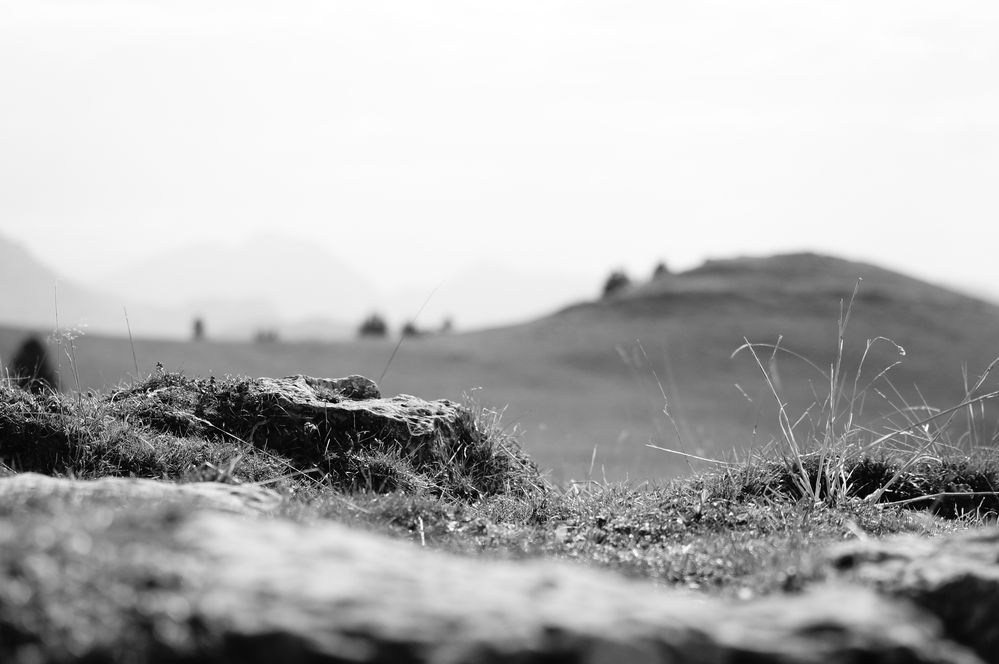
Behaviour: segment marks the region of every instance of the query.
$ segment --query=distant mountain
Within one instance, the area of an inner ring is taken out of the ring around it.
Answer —
[[[250,238],[237,246],[205,245],[164,252],[125,269],[106,275],[94,283],[127,299],[151,299],[166,305],[188,307],[199,301],[254,301],[265,304],[279,319],[288,320],[312,317],[327,317],[334,320],[353,321],[366,314],[377,300],[377,293],[370,283],[313,243],[279,236],[259,235]]]
[[[269,302],[259,298],[243,300],[199,297],[185,303],[171,304],[160,302],[160,298],[148,297],[137,291],[130,294],[117,294],[100,288],[83,286],[73,281],[64,279],[16,242],[0,236],[0,292],[4,293],[0,307],[0,325],[47,330],[55,329],[57,307],[59,327],[77,328],[87,333],[127,336],[130,330],[134,336],[156,338],[186,338],[191,335],[193,320],[198,317],[206,319],[208,336],[234,339],[249,339],[257,328],[273,327],[279,316]]]
[[[0,304],[0,324],[45,329],[55,329],[57,315],[61,327],[86,327],[93,331],[116,334],[126,334],[126,327],[122,303],[104,293],[83,287],[60,277],[19,244],[0,236],[0,291],[3,295]],[[132,329],[151,331],[140,324]]]
[[[551,275],[524,273],[487,264],[471,267],[442,282],[438,288],[382,295],[368,281],[310,242],[273,236],[256,236],[235,247],[204,245],[165,252],[81,284],[65,281],[15,243],[0,238],[0,282],[10,294],[0,315],[0,324],[54,327],[53,291],[58,281],[61,323],[68,324],[86,323],[91,330],[118,335],[127,334],[123,310],[126,306],[133,335],[178,338],[189,337],[195,317],[203,320],[209,338],[246,340],[263,331],[273,331],[283,340],[333,341],[352,337],[362,319],[374,311],[384,314],[395,331],[424,307],[416,323],[422,328],[438,328],[448,318],[461,330],[508,324],[548,314],[572,302],[588,299],[595,287],[588,281]]]

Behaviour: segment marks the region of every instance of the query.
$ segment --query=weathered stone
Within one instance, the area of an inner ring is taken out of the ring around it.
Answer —
[[[280,495],[261,487],[205,482],[175,484],[148,479],[128,478],[108,478],[90,481],[79,481],[31,473],[22,473],[0,479],[0,505],[4,510],[19,506],[53,502],[62,507],[68,503],[98,505],[139,507],[171,501],[192,508],[207,508],[235,513],[254,514],[270,512],[281,503]]]
[[[863,588],[824,588],[795,597],[765,600],[735,606],[588,569],[550,563],[517,563],[459,558],[331,524],[309,526],[271,521],[265,524],[205,514],[182,528],[178,537],[206,554],[218,567],[198,604],[211,624],[225,623],[250,642],[266,644],[277,634],[297,644],[307,662],[312,657],[334,661],[346,650],[355,661],[498,662],[541,661],[595,662],[976,662],[976,658],[960,647],[939,639],[940,629],[934,620],[903,604],[892,603]]]
[[[162,385],[129,390],[111,396],[110,405],[123,413],[137,412],[154,427],[185,435],[194,434],[213,436],[229,434],[270,449],[326,450],[331,442],[347,447],[373,440],[399,445],[408,451],[436,440],[468,439],[471,420],[468,410],[447,400],[427,401],[406,394],[383,399],[374,381],[355,375],[344,378],[319,378],[301,375],[278,378],[267,377],[220,382],[197,381],[167,375]]]
[[[938,620],[908,603],[890,601],[860,587],[817,588],[800,595],[732,605],[577,566],[547,562],[493,561],[459,557],[326,522],[307,524],[214,511],[150,510],[147,506],[94,517],[93,497],[67,500],[66,509],[42,519],[24,513],[0,514],[0,661],[140,661],[458,663],[542,662],[637,663],[941,662],[974,664],[982,661],[961,646],[942,638]],[[106,479],[123,487],[112,494],[127,504],[138,483]],[[78,481],[81,496],[95,493]],[[165,485],[167,491],[181,491],[184,485]]]
[[[326,378],[307,376],[299,374],[281,379],[263,379],[279,385],[278,389],[290,392],[297,388],[303,401],[317,400],[328,401],[335,401],[341,398],[355,400],[376,399],[381,398],[381,393],[374,381],[359,375],[352,375],[342,378]]]
[[[437,439],[451,439],[468,434],[462,430],[468,426],[468,412],[448,400],[427,401],[406,394],[386,399],[380,398],[377,387],[368,379],[358,376],[341,379],[323,379],[299,375],[285,378],[259,378],[249,383],[243,402],[246,411],[254,414],[258,423],[279,429],[288,426],[300,426],[307,422],[343,441],[374,439],[399,443],[413,449]]]
[[[981,529],[945,538],[924,538],[911,536],[881,540],[855,541],[838,546],[829,552],[828,563],[841,577],[873,586],[883,593],[910,600],[941,620],[949,636],[974,648],[985,661],[999,664],[999,529]]]

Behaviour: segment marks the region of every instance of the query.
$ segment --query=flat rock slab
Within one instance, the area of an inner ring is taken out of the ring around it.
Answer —
[[[341,442],[355,442],[371,439],[400,443],[411,450],[435,441],[468,438],[471,421],[467,410],[448,400],[427,401],[410,395],[401,395],[383,399],[374,383],[360,375],[339,379],[327,379],[298,375],[284,378],[259,378],[250,383],[244,398],[246,410],[255,414],[258,422],[280,427],[282,423],[301,426],[307,422],[315,426],[317,435],[328,433]]]
[[[859,586],[820,587],[799,595],[732,604],[576,566],[546,562],[493,561],[454,556],[328,522],[303,524],[280,519],[198,509],[182,500],[154,510],[146,503],[129,510],[129,494],[146,491],[144,485],[126,481],[110,492],[121,504],[114,511],[100,505],[97,491],[78,481],[80,493],[57,494],[66,508],[41,516],[27,502],[0,512],[0,661],[181,662],[479,663],[532,662],[642,663],[937,662],[972,664],[983,661],[971,651],[945,638],[938,619],[908,602],[891,600]],[[20,494],[1,488],[12,478],[0,479],[0,504]]]
[[[145,387],[127,390],[109,397],[112,406],[122,411],[135,411],[145,416],[153,426],[184,435],[234,435],[249,442],[272,449],[327,449],[332,442],[344,448],[370,441],[399,445],[408,451],[441,440],[467,440],[473,427],[471,415],[464,407],[447,400],[426,401],[406,394],[383,399],[374,381],[355,375],[342,378],[325,378],[297,375],[282,378],[248,378],[225,384],[165,376],[163,384],[151,389]]]
[[[272,511],[281,504],[281,495],[263,488],[250,485],[235,485],[212,482],[198,482],[179,484],[136,478],[107,478],[89,481],[81,481],[53,477],[35,473],[21,473],[0,479],[0,510],[8,511],[19,506],[29,509],[44,503],[52,503],[60,507],[70,504],[117,507],[162,506],[166,503],[175,503],[190,509],[206,508],[227,512],[247,514],[259,514]]]
[[[842,578],[872,586],[884,594],[909,600],[941,619],[949,636],[970,645],[988,662],[999,663],[999,529],[983,529],[945,538],[902,537],[884,540],[855,541],[835,547],[829,552],[828,563]]]
[[[906,605],[890,602],[863,588],[822,588],[799,596],[754,602],[735,606],[580,567],[539,562],[517,563],[460,558],[325,523],[310,527],[277,521],[262,524],[205,514],[183,527],[177,537],[202,550],[218,565],[214,583],[199,597],[199,606],[211,624],[224,623],[248,640],[247,652],[276,652],[289,642],[305,661],[413,662],[511,662],[532,661],[613,663],[622,662],[977,662],[963,649],[941,640],[939,624]],[[287,560],[311,561],[311,565],[288,565]]]

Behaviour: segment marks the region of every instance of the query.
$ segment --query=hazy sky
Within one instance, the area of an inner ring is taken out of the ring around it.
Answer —
[[[254,1],[242,0],[98,1],[0,0],[0,233],[16,238],[69,275],[89,278],[166,248],[208,241],[232,242],[253,231],[282,232],[314,240],[383,286],[426,284],[482,259],[524,270],[599,275],[618,265],[646,274],[660,257],[680,269],[712,256],[810,249],[878,262],[935,280],[999,292],[999,4],[992,0],[607,0]]]

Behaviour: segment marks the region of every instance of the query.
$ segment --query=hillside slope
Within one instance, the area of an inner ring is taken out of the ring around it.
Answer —
[[[33,327],[51,328],[55,325],[57,305],[60,325],[71,326],[87,324],[100,331],[107,332],[120,325],[123,333],[125,328],[121,304],[102,294],[61,278],[19,244],[0,236],[0,291],[3,295],[3,301],[0,307],[0,324]]]
[[[0,293],[4,294],[0,314],[0,326],[48,329],[55,327],[57,306],[60,327],[78,328],[95,333],[127,337],[130,324],[132,334],[147,337],[182,339],[188,337],[195,316],[206,320],[209,334],[230,339],[250,339],[258,330],[276,330],[285,338],[347,338],[355,325],[335,320],[283,321],[273,302],[281,299],[275,292],[275,287],[300,298],[315,298],[308,288],[292,286],[303,278],[303,274],[288,274],[282,284],[271,283],[270,290],[253,288],[262,282],[275,282],[268,270],[235,269],[234,265],[212,265],[209,252],[202,254],[197,262],[186,262],[178,253],[159,263],[133,267],[95,286],[85,285],[64,278],[16,242],[0,236]],[[248,285],[245,296],[234,295],[224,279],[205,280],[205,274],[237,275]],[[346,285],[353,298],[365,298],[359,286]],[[125,320],[126,308],[129,316],[128,325]]]
[[[645,447],[648,441],[702,456],[717,457],[764,444],[778,431],[774,399],[749,353],[732,354],[744,341],[780,343],[826,369],[835,359],[841,302],[848,300],[860,275],[864,280],[852,311],[846,336],[844,368],[852,379],[867,340],[886,336],[905,349],[904,356],[887,340],[874,343],[857,384],[862,388],[891,363],[900,362],[877,387],[896,405],[868,389],[861,414],[869,422],[908,403],[950,407],[964,396],[962,366],[974,379],[999,353],[999,307],[872,266],[811,255],[718,261],[594,302],[580,304],[526,324],[478,332],[407,340],[388,364],[396,341],[355,341],[332,344],[268,344],[135,342],[141,372],[150,371],[156,362],[192,374],[244,373],[253,376],[364,374],[378,381],[385,394],[408,393],[427,398],[457,398],[469,390],[483,404],[507,408],[501,424],[522,429],[524,447],[559,479],[586,477],[592,460],[595,478],[666,478],[688,470],[687,460]],[[134,370],[127,341],[86,337],[78,341],[79,370],[84,387],[115,383]],[[818,370],[788,355],[779,354],[774,365],[791,416],[797,417],[828,387]],[[0,332],[0,358],[8,357],[16,335]],[[676,426],[664,414],[659,378]]]

